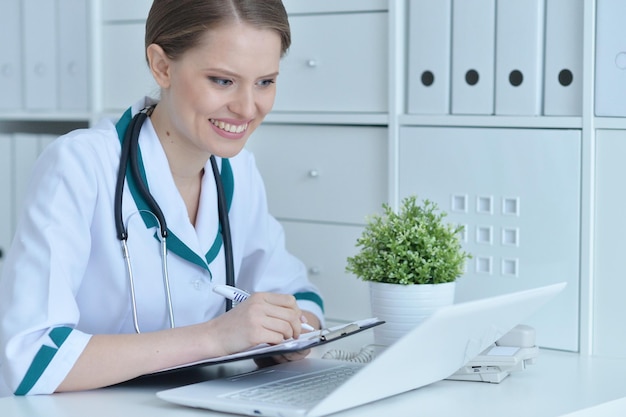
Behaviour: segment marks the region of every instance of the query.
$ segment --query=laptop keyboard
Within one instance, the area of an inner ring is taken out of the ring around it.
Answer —
[[[346,380],[358,371],[359,367],[338,366],[340,367],[333,368],[318,372],[290,378],[254,387],[228,395],[227,397],[236,400],[243,400],[263,402],[284,405],[291,405],[303,407],[314,405],[329,394]]]

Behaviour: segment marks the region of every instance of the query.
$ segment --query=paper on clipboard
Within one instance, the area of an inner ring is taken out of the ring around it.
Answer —
[[[155,372],[158,373],[180,369],[195,366],[229,362],[237,360],[250,359],[256,358],[262,356],[270,356],[274,353],[281,353],[292,352],[302,350],[326,343],[339,338],[347,336],[378,325],[384,323],[376,318],[369,318],[352,322],[347,324],[343,324],[320,330],[301,334],[298,339],[288,339],[277,345],[261,344],[244,351],[228,355],[212,358],[168,368]]]

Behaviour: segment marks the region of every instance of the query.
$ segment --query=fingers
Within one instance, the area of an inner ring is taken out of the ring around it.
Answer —
[[[300,360],[306,357],[310,353],[310,349],[306,349],[306,350],[299,351],[287,353],[283,355],[279,356],[286,361],[295,361]]]
[[[253,314],[260,319],[259,323],[264,329],[281,335],[281,341],[286,339],[299,337],[302,330],[302,323],[301,321],[302,313],[298,306],[294,297],[290,295],[271,293],[256,293],[245,302],[251,304],[247,307],[252,310]]]
[[[303,327],[304,331],[313,331],[318,330],[321,328],[321,324],[319,319],[313,314],[312,313],[307,311],[303,311],[303,313],[301,317],[301,322],[303,323]]]
[[[301,351],[293,352],[285,354],[259,358],[254,359],[255,363],[260,367],[265,367],[291,361],[295,361],[300,360],[306,357],[310,353],[310,349],[306,349]]]
[[[255,293],[246,300],[238,305],[227,313],[220,317],[230,323],[228,333],[236,332],[246,338],[251,346],[262,343],[277,344],[287,339],[300,337],[301,329],[300,318],[302,314],[293,296],[289,295],[269,293]]]
[[[246,300],[228,312],[208,322],[207,325],[212,334],[219,335],[217,339],[213,338],[213,342],[219,346],[222,354],[238,352],[263,343],[272,344],[278,344],[290,338],[298,338],[302,332],[302,319],[304,315],[298,306],[294,297],[289,295],[270,293],[255,293]],[[315,324],[319,324],[316,318],[307,317]]]

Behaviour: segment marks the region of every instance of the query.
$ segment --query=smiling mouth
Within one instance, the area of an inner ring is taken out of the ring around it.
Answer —
[[[241,133],[247,130],[248,126],[248,123],[237,125],[224,122],[213,119],[209,119],[209,120],[212,124],[220,129],[230,133]]]

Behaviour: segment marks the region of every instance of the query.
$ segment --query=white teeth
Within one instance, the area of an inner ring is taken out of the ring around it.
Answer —
[[[232,125],[228,123],[222,122],[224,121],[219,121],[212,119],[209,121],[217,127],[225,131],[232,133],[240,133],[248,129],[248,124],[246,123],[239,125]]]

